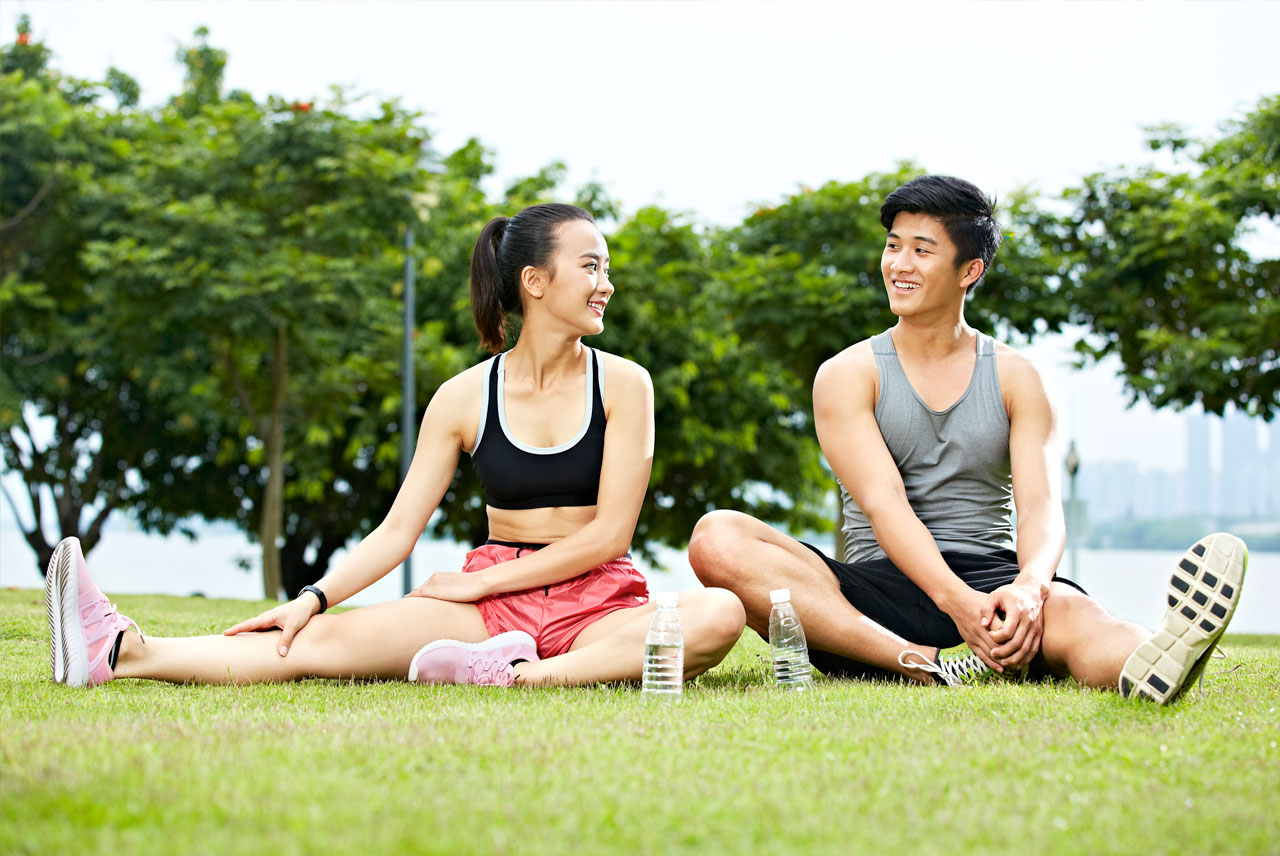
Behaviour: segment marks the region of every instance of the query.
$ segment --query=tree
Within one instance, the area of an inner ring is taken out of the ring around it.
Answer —
[[[137,139],[136,117],[127,110],[136,102],[136,83],[113,69],[107,86],[66,77],[47,68],[48,48],[30,39],[29,22],[22,16],[18,41],[0,50],[0,355],[0,444],[6,469],[24,480],[24,503],[4,492],[43,573],[59,537],[78,535],[87,552],[99,541],[104,523],[113,511],[141,503],[152,527],[167,532],[181,521],[185,457],[174,452],[174,442],[194,441],[202,427],[172,411],[168,391],[123,360],[97,324],[115,305],[96,285],[80,254],[85,245],[111,224],[101,204],[103,180],[122,168],[122,153]],[[102,98],[114,93],[118,110],[103,109]],[[167,493],[161,505],[148,504],[158,491]],[[55,525],[58,537],[47,539],[45,526]]]
[[[324,446],[336,439],[349,448],[348,423],[334,420],[335,403],[366,382],[359,373],[397,327],[392,288],[399,278],[401,228],[414,217],[413,195],[421,189],[422,171],[418,163],[427,139],[410,114],[387,102],[370,118],[357,118],[339,91],[327,106],[272,98],[260,105],[244,94],[220,98],[222,54],[209,48],[202,43],[178,53],[189,66],[185,91],[155,117],[149,145],[131,148],[125,168],[109,183],[112,224],[108,238],[90,243],[84,257],[99,282],[125,304],[111,319],[118,343],[154,371],[188,379],[186,408],[222,416],[218,454],[194,468],[214,486],[227,479],[217,469],[234,463],[232,492],[243,511],[254,509],[263,556],[264,594],[274,598],[283,583],[278,551],[284,531],[289,425],[305,433],[304,445]],[[126,329],[145,330],[158,339],[180,330],[186,347],[174,350],[138,349],[123,334]],[[323,468],[298,479],[293,495],[315,502],[329,480]],[[317,548],[324,555],[334,550],[333,535]],[[295,532],[315,533],[295,520]]]
[[[1154,406],[1186,407],[1198,401],[1207,412],[1221,413],[1228,402],[1245,411],[1271,418],[1280,404],[1280,259],[1252,259],[1241,243],[1258,217],[1275,221],[1280,200],[1280,97],[1269,97],[1241,119],[1227,123],[1216,140],[1192,140],[1176,127],[1151,129],[1151,149],[1169,151],[1180,170],[1163,170],[1151,167],[1091,175],[1064,195],[1075,209],[1062,220],[1056,246],[1068,262],[1063,279],[1069,283],[1073,320],[1088,326],[1094,335],[1076,346],[1085,357],[1096,360],[1116,355],[1133,399],[1144,398]]]

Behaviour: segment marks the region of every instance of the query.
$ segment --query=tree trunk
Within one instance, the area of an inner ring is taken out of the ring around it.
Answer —
[[[281,551],[281,574],[286,596],[295,598],[303,586],[316,583],[327,571],[333,554],[345,544],[346,540],[336,525],[320,533],[301,536],[296,533],[288,537]],[[313,544],[316,548],[316,554],[313,562],[306,562],[306,552]]]
[[[265,449],[268,471],[268,479],[261,513],[259,534],[262,551],[262,568],[264,599],[280,599],[282,582],[278,544],[283,522],[284,439],[283,434],[285,391],[287,372],[287,345],[285,324],[278,324],[271,371],[271,405]]]

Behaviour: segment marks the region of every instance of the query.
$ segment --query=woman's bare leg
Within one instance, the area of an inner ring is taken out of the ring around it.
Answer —
[[[649,605],[618,610],[603,617],[583,630],[566,654],[536,662],[523,662],[515,666],[516,682],[525,685],[555,684],[563,685],[630,680],[641,678],[645,637],[655,606]],[[702,589],[680,592],[678,608],[683,634],[686,679],[697,676],[720,662],[740,637],[745,623],[745,614],[741,603],[733,593],[723,589]]]
[[[405,679],[412,656],[425,644],[443,638],[475,643],[489,637],[476,605],[412,597],[338,613],[314,616],[298,633],[286,657],[278,655],[280,631],[251,632],[237,635],[170,638],[147,636],[144,643],[136,633],[126,632],[114,672],[115,678],[147,678],[180,683],[246,683],[287,681],[305,677]]]

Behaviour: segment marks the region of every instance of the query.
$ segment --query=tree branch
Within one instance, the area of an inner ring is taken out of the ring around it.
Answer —
[[[21,530],[26,531],[26,528],[22,522],[20,513],[14,500],[8,490],[4,486],[0,481],[0,489],[14,514],[16,522]]]
[[[25,441],[29,449],[22,448],[23,435],[18,432],[17,425],[10,426],[10,434],[14,444],[15,451],[18,455],[19,462],[26,471],[32,470],[35,466],[38,450],[24,415],[22,419],[22,426],[25,433]],[[25,454],[27,461],[22,459]]]
[[[0,222],[0,231],[6,231],[16,227],[27,217],[34,212],[56,182],[56,174],[49,177],[24,208],[12,217]]]
[[[25,484],[33,511],[34,522],[30,530],[22,529],[25,539],[38,556],[44,555],[50,548],[44,537],[42,524],[43,520],[42,505],[39,500],[38,486],[28,482]]]
[[[121,497],[113,497],[106,502],[101,510],[86,528],[83,538],[85,552],[91,549],[100,540],[102,527],[111,513],[124,503]]]
[[[16,363],[23,366],[31,366],[38,365],[58,355],[64,351],[65,347],[60,346],[49,349],[40,354],[18,357],[8,357]]]

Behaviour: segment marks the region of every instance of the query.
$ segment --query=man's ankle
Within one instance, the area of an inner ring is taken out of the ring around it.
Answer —
[[[919,658],[918,662],[936,663],[941,650],[935,647],[910,645],[899,655],[912,654],[911,659]],[[923,684],[933,684],[937,682],[931,674],[922,670],[903,667],[900,660],[896,664],[896,671],[903,677],[911,681]]]

